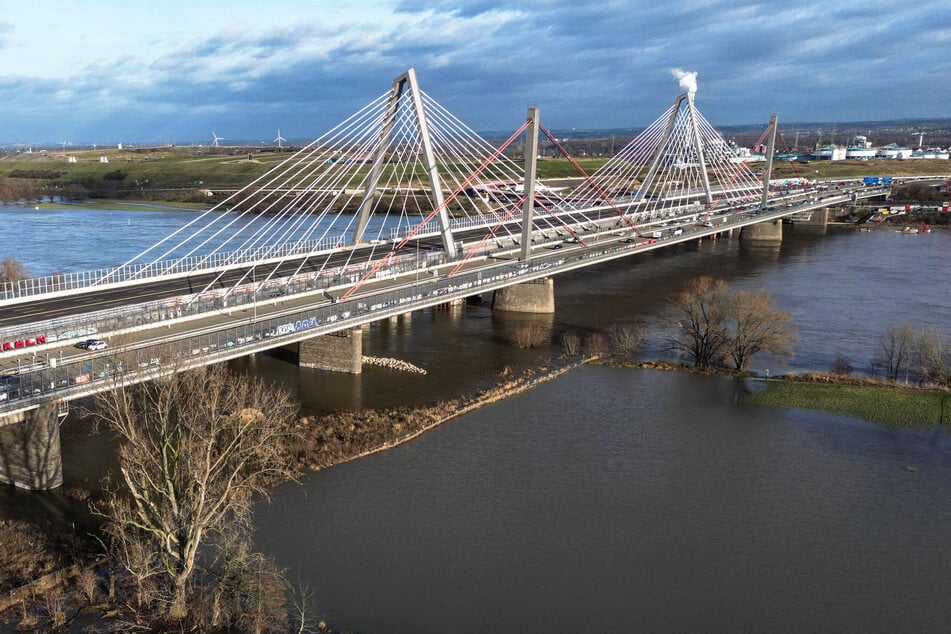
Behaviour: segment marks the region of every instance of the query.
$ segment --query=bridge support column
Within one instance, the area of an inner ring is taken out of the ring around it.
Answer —
[[[498,289],[494,293],[492,309],[516,312],[548,314],[555,312],[553,278],[544,278],[537,280],[516,284]]]
[[[350,330],[319,336],[304,340],[299,343],[299,366],[353,374],[358,374],[362,372],[362,338],[363,332],[361,328],[355,328]]]
[[[10,415],[0,416],[0,481],[30,490],[44,490],[59,487],[63,484],[58,408],[55,402],[49,402],[36,409]]]
[[[829,215],[829,208],[823,207],[824,208],[814,209],[809,220],[800,222],[796,222],[796,224],[806,227],[813,227],[821,229],[825,229],[827,227]]]
[[[742,240],[770,243],[782,243],[782,222],[779,218],[741,227],[740,238]]]

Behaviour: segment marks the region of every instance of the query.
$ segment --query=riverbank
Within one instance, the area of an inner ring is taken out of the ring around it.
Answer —
[[[687,372],[700,375],[729,376],[754,381],[764,389],[756,389],[746,396],[746,401],[753,404],[773,407],[798,408],[848,415],[874,423],[897,428],[927,428],[936,424],[951,425],[951,390],[939,388],[926,388],[869,377],[814,372],[781,376],[766,380],[745,372],[739,374],[724,368],[697,368],[688,364],[657,360],[637,362],[602,359],[596,363],[610,367],[624,367],[668,371]]]
[[[50,210],[80,209],[85,208],[99,210],[138,211],[200,211],[208,209],[208,205],[200,203],[178,202],[125,201],[106,199],[97,199],[78,202],[58,201],[37,203],[32,206],[39,211]]]
[[[929,389],[864,377],[841,376],[818,373],[810,373],[760,381],[765,388],[748,395],[746,400],[752,404],[776,407],[808,409],[852,416],[885,426],[901,428],[927,428],[938,424],[951,426],[951,391],[944,389]]]
[[[551,363],[527,370],[513,377],[508,369],[502,372],[496,385],[472,395],[441,401],[430,406],[413,408],[404,407],[337,412],[327,415],[303,417],[298,423],[298,432],[286,450],[295,459],[299,474],[321,470],[387,450],[412,440],[442,424],[484,406],[523,392],[596,359],[596,357],[584,357],[579,360],[555,365]]]

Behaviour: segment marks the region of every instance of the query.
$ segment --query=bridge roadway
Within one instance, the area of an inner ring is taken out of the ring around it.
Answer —
[[[191,274],[179,274],[76,289],[33,298],[29,297],[5,305],[0,320],[0,329],[137,304],[146,304],[176,297],[190,296],[207,288],[212,291],[229,289],[240,282],[244,284],[266,280],[279,280],[295,274],[316,274],[341,267],[363,265],[374,256],[380,257],[391,249],[392,243],[374,245],[368,244],[342,249],[328,255],[324,253],[282,259],[278,261],[263,261],[252,265],[238,265]],[[407,243],[399,253],[406,255],[443,249],[439,233],[428,233]],[[489,230],[485,225],[454,230],[454,237],[459,241],[471,244],[478,243]],[[593,222],[599,223],[618,219],[617,211],[610,207],[585,210]],[[519,223],[519,217],[504,222],[511,225]],[[581,213],[577,211],[564,211],[561,215]]]
[[[632,237],[631,232],[603,226],[584,236],[584,243],[554,241],[533,245],[533,258],[527,263],[519,262],[517,246],[474,257],[463,265],[451,261],[432,269],[405,271],[368,281],[348,301],[329,300],[323,290],[272,298],[249,305],[225,307],[192,320],[171,320],[151,327],[131,328],[105,335],[113,346],[101,352],[86,352],[62,342],[37,347],[29,351],[37,353],[15,363],[6,355],[0,388],[0,414],[28,409],[52,398],[74,399],[111,387],[110,378],[128,382],[145,380],[185,367],[218,362],[435,305],[452,300],[626,256],[809,210],[852,201],[851,194],[827,193],[820,198],[813,196],[806,202],[789,207],[782,199],[766,210],[751,210],[712,217],[710,227],[699,223],[683,225],[683,235],[673,235],[668,225],[660,238]],[[870,188],[858,193],[858,197],[882,196],[887,190]],[[335,289],[337,295],[351,284]]]

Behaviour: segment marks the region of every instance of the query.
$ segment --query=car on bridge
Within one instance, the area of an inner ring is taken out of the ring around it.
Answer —
[[[81,341],[75,344],[75,347],[91,351],[96,351],[105,349],[107,347],[107,343],[100,339],[86,339],[88,340]]]

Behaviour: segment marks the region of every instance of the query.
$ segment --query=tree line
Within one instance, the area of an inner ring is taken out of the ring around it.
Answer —
[[[668,301],[670,310],[665,322],[668,333],[666,340],[668,350],[693,367],[703,370],[721,370],[739,373],[748,371],[754,357],[765,353],[778,360],[792,357],[797,335],[791,314],[776,308],[768,291],[733,290],[723,280],[702,275],[691,281]],[[920,386],[951,387],[951,337],[928,327],[902,322],[888,326],[879,336],[875,355],[868,361],[867,372],[872,377],[880,376],[888,381],[914,383]],[[644,340],[645,324],[638,322],[612,324],[604,333],[590,334],[585,342],[576,332],[565,332],[561,338],[562,349],[569,357],[584,351],[595,354],[607,351],[623,361],[631,360],[639,351]],[[830,364],[829,372],[839,375],[851,374],[855,369],[851,360],[840,352]],[[542,343],[541,333],[535,333],[532,345]],[[518,338],[519,347],[527,347]]]

